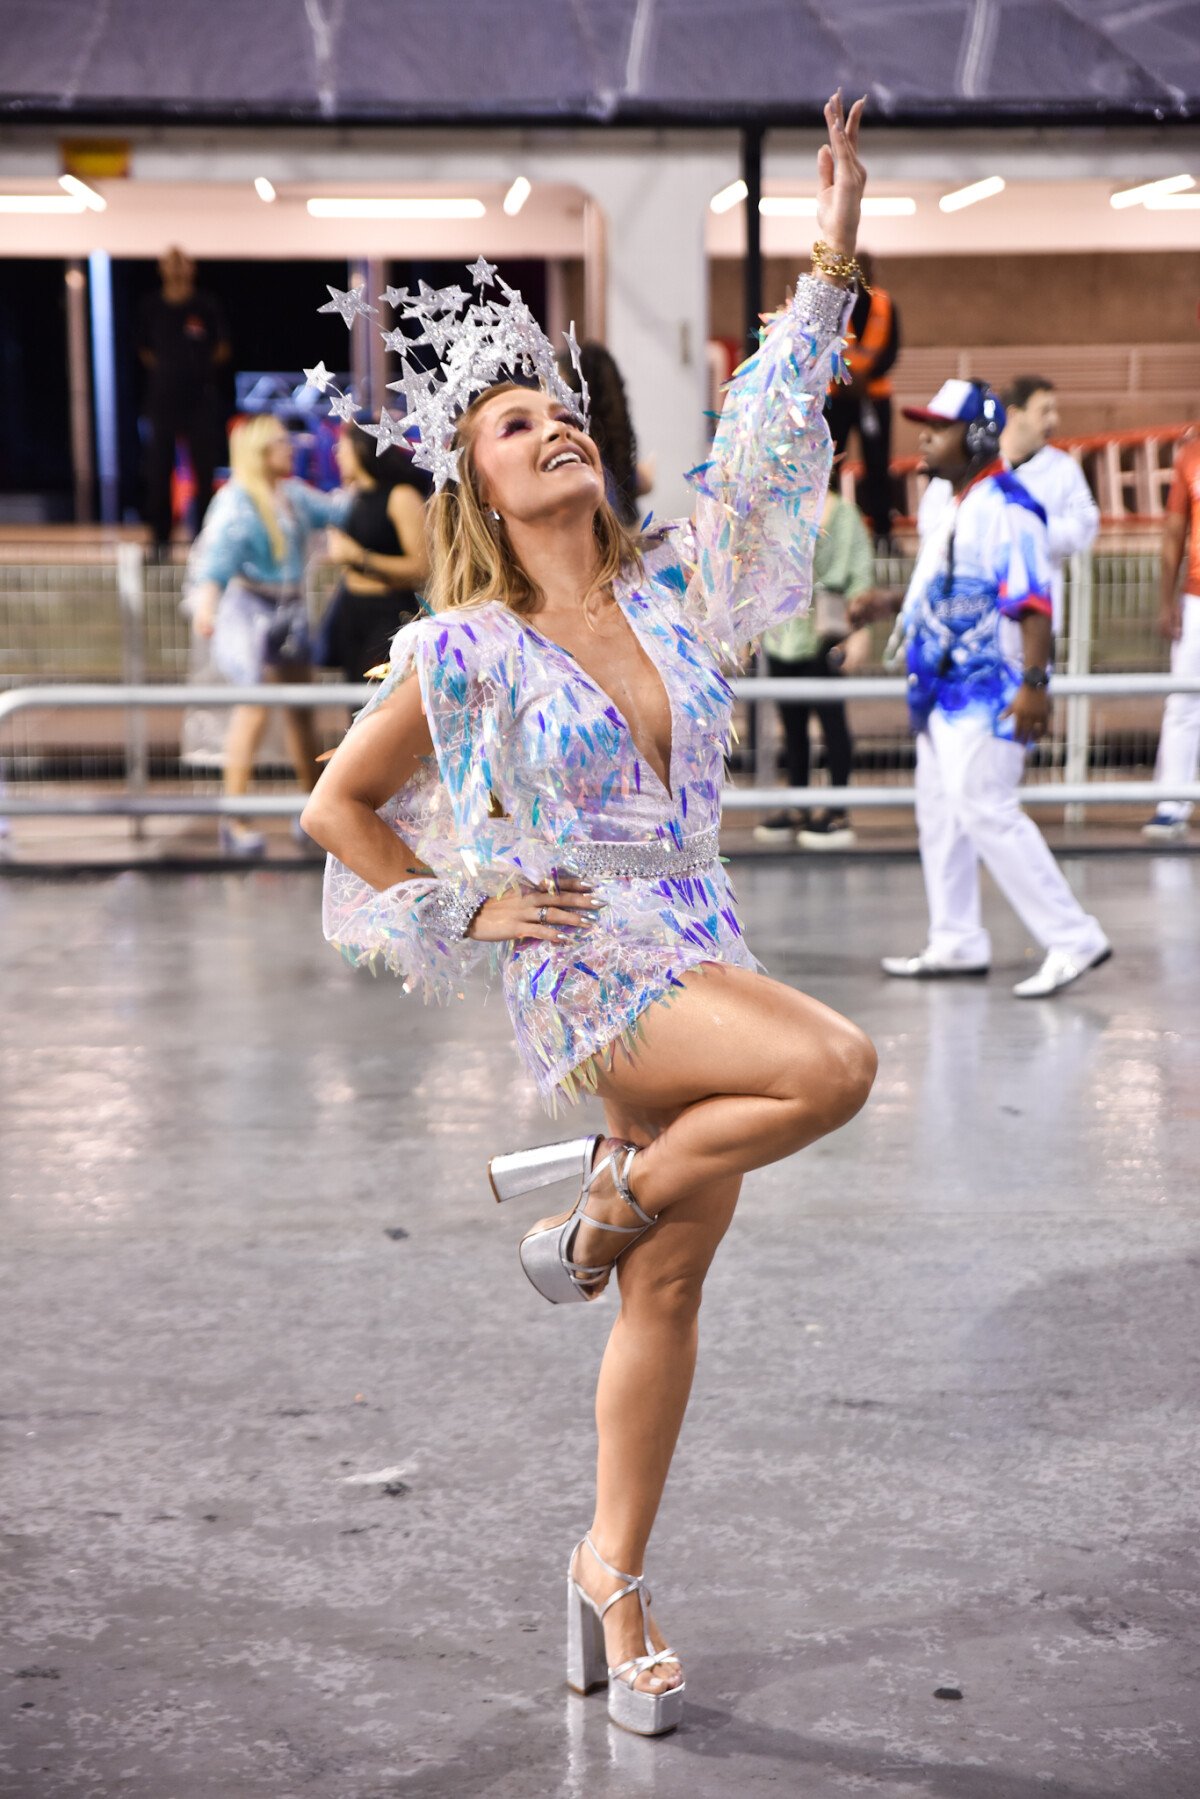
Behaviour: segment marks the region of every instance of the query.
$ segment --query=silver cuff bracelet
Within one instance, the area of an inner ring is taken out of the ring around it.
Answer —
[[[802,275],[797,282],[791,306],[791,310],[796,322],[809,327],[819,336],[840,335],[847,301],[853,297],[853,289],[842,289],[809,275]]]
[[[461,940],[465,938],[471,923],[488,896],[482,891],[457,882],[444,881],[439,883],[422,908],[420,922],[427,929],[446,940]]]

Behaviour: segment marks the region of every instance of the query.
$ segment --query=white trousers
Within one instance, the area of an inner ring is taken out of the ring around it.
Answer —
[[[1156,768],[1156,780],[1166,783],[1189,783],[1195,779],[1200,758],[1200,694],[1175,693],[1167,698],[1164,709]],[[1200,595],[1185,593],[1182,597],[1182,630],[1180,638],[1172,644],[1170,664],[1172,674],[1200,677]],[[1156,810],[1170,819],[1187,819],[1192,814],[1192,803],[1184,801],[1163,801]]]
[[[1088,960],[1105,948],[1106,938],[1096,919],[1086,914],[1067,883],[1038,828],[1022,810],[1017,797],[1024,764],[1022,746],[993,737],[988,719],[957,718],[951,723],[936,709],[917,739],[916,808],[922,866],[930,915],[929,949],[940,959],[987,963],[991,954],[990,936],[982,926],[979,869],[981,860],[1032,936],[1045,950],[1060,950],[1079,962]]]

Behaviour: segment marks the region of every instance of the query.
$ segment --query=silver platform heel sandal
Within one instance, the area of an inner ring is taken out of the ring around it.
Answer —
[[[639,1148],[622,1143],[585,1173],[576,1205],[564,1222],[533,1230],[522,1239],[519,1248],[520,1261],[530,1281],[542,1296],[554,1304],[591,1300],[601,1288],[619,1257],[646,1233],[657,1220],[642,1210],[629,1189],[629,1171]],[[586,1211],[593,1184],[602,1172],[610,1168],[618,1195],[639,1222],[635,1225],[620,1226],[594,1218]],[[597,1266],[577,1264],[571,1256],[581,1224],[585,1221],[595,1228],[627,1238],[610,1263]]]
[[[572,1554],[568,1572],[568,1686],[584,1695],[607,1683],[609,1718],[634,1734],[657,1737],[676,1728],[682,1719],[685,1682],[657,1693],[640,1690],[634,1684],[640,1674],[663,1663],[679,1659],[670,1648],[655,1652],[649,1637],[649,1595],[642,1577],[631,1576],[613,1567],[598,1552],[587,1535]],[[612,1667],[607,1664],[602,1620],[611,1607],[631,1593],[638,1594],[645,1654]],[[576,1558],[586,1547],[602,1568],[625,1585],[598,1606],[575,1580],[574,1571]]]
[[[565,1142],[542,1146],[493,1157],[488,1164],[489,1179],[497,1203],[573,1177],[586,1180],[596,1148],[604,1140],[598,1134]]]

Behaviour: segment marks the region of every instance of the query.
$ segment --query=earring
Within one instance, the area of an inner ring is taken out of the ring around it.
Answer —
[[[491,514],[492,519],[497,522],[501,522],[501,516],[498,511],[499,510],[492,509]]]

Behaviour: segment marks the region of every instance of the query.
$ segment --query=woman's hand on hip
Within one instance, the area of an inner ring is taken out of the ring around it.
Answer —
[[[592,887],[571,877],[564,877],[555,884],[546,882],[534,887],[518,888],[485,902],[475,914],[467,933],[472,940],[487,942],[516,941],[531,939],[565,942],[589,923],[607,902],[596,899]]]
[[[862,199],[868,173],[857,155],[859,128],[866,96],[853,103],[847,118],[844,112],[840,89],[826,104],[824,113],[830,139],[818,152],[817,228],[819,236],[840,256],[854,256]]]

